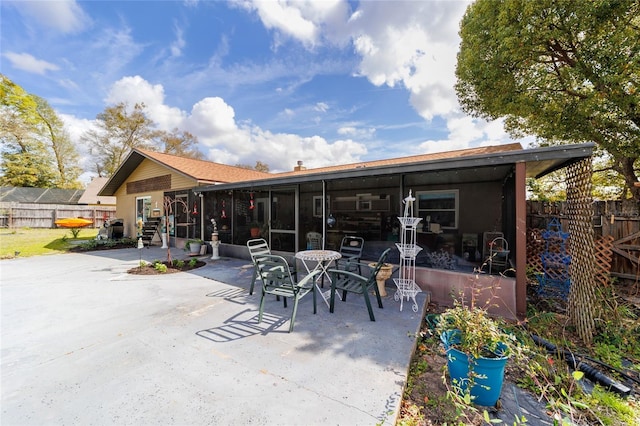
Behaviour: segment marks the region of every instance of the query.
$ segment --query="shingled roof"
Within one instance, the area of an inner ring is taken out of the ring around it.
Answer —
[[[451,159],[459,157],[494,154],[494,153],[514,151],[523,149],[519,143],[514,143],[502,145],[488,146],[473,148],[410,156],[379,160],[369,161],[339,165],[308,169],[297,170],[279,173],[271,175],[271,177],[285,177],[289,175],[295,175],[307,173],[321,173],[355,169],[370,167],[387,166],[416,163],[438,160],[439,159]]]
[[[114,195],[117,190],[126,180],[131,173],[146,159],[159,164],[177,173],[197,181],[197,185],[205,185],[221,183],[229,183],[267,178],[272,176],[271,174],[229,165],[202,160],[188,158],[137,148],[132,151],[97,195],[105,196]]]
[[[45,204],[55,204],[74,205],[79,204],[79,200],[84,191],[83,189],[68,189],[46,188],[18,187],[0,187],[0,202],[34,203]]]

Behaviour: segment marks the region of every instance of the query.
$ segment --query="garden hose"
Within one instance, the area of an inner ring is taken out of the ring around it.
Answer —
[[[571,368],[576,369],[584,373],[587,378],[604,386],[609,390],[617,393],[623,396],[630,396],[632,389],[617,381],[605,375],[594,367],[587,364],[576,359],[573,353],[567,350],[560,350],[552,343],[538,336],[532,334],[531,337],[534,342],[540,346],[545,347],[550,354],[559,355],[563,355],[567,363]],[[601,362],[603,366],[613,369],[614,368]],[[621,373],[626,378],[631,378],[627,374]]]

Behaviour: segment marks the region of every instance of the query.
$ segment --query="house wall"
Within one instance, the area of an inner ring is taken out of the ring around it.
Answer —
[[[145,158],[142,163],[132,172],[122,186],[119,187],[115,194],[117,200],[116,217],[124,220],[124,237],[135,237],[137,233],[136,222],[136,198],[140,197],[151,196],[151,208],[160,208],[160,215],[164,215],[163,208],[164,192],[172,190],[189,190],[197,186],[197,181],[171,171],[171,170]],[[127,183],[142,181],[148,179],[159,178],[166,175],[170,175],[170,187],[161,189],[129,193],[127,189]]]

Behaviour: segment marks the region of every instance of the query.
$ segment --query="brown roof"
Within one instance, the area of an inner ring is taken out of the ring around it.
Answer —
[[[510,144],[489,146],[442,152],[379,160],[316,168],[296,171],[289,171],[271,175],[271,177],[281,177],[309,173],[321,173],[369,167],[384,166],[406,164],[416,163],[444,159],[463,157],[475,155],[486,155],[509,151],[514,151],[523,149],[520,143],[512,143]]]
[[[132,150],[120,166],[98,193],[101,196],[113,196],[117,190],[137,167],[146,159],[150,160],[187,177],[194,179],[198,185],[203,185],[239,182],[243,181],[264,179],[272,176],[272,174],[203,160],[191,159],[138,148]]]
[[[148,158],[156,161],[178,172],[193,178],[202,183],[223,183],[236,182],[248,180],[263,179],[271,176],[271,174],[254,170],[207,161],[181,157],[177,156],[138,148],[136,151],[138,151]]]

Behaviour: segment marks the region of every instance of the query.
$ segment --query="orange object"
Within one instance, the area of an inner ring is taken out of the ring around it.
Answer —
[[[93,223],[93,221],[88,219],[80,218],[66,218],[62,219],[55,220],[55,223],[58,227],[67,228],[79,228],[87,226]]]

